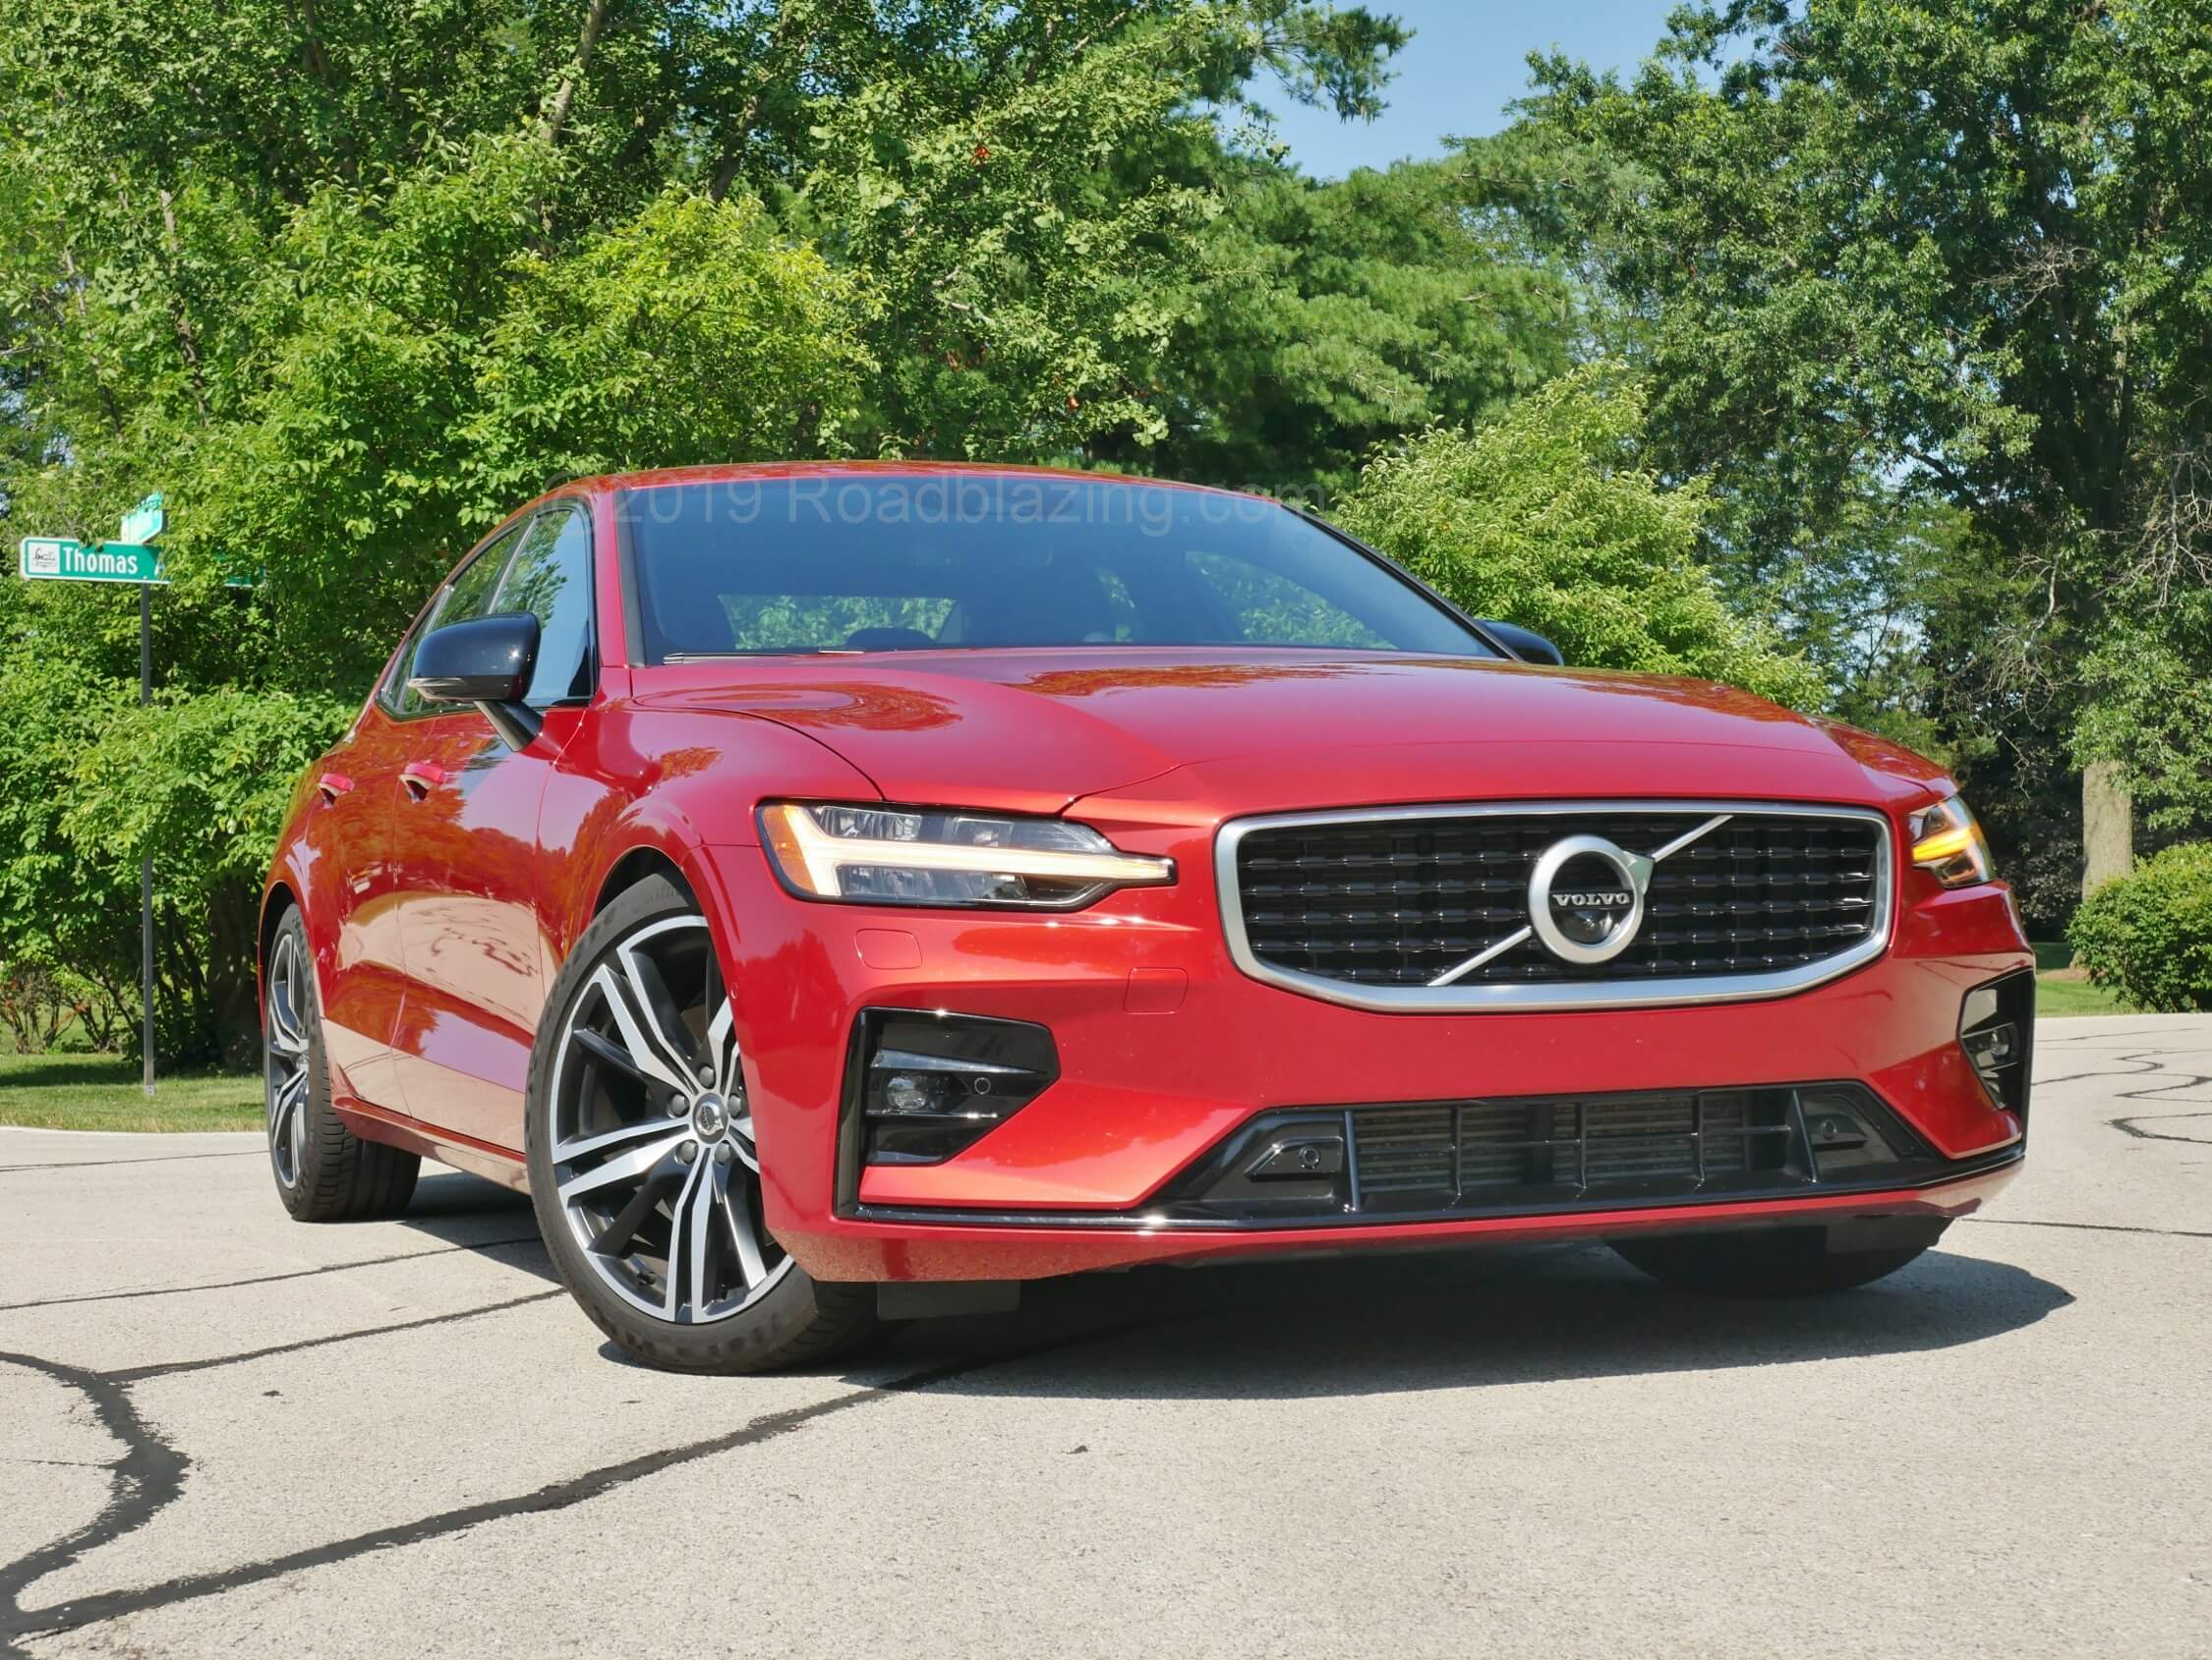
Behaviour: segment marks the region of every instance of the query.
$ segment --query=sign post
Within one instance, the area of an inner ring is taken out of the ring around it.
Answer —
[[[23,579],[135,583],[140,586],[141,706],[150,705],[152,688],[151,589],[166,584],[159,548],[151,544],[166,527],[163,496],[155,491],[123,516],[118,543],[87,544],[69,538],[26,537],[19,545],[19,574]],[[142,860],[142,1012],[143,1089],[147,1098],[154,1094],[153,946],[152,871],[149,851]]]
[[[146,1099],[154,1095],[154,949],[151,848],[142,856],[142,1086]],[[118,529],[122,544],[144,546],[165,530],[165,510],[162,494],[154,491],[124,515]],[[140,584],[141,707],[147,707],[151,700],[151,582]],[[154,553],[155,570],[159,570],[158,550],[146,549]]]

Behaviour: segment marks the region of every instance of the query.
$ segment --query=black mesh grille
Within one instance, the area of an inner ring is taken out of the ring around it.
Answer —
[[[1420,1210],[1549,1197],[1580,1199],[1731,1188],[1748,1181],[1764,1189],[1812,1179],[1789,1089],[1770,1089],[1529,1102],[1487,1102],[1359,1109],[1347,1114],[1357,1165],[1360,1205],[1366,1211]]]
[[[1147,1219],[1259,1227],[1571,1213],[1599,1209],[1698,1205],[1907,1185],[1954,1171],[1860,1083],[1841,1081],[1555,1098],[1479,1099],[1275,1109],[1249,1119],[1146,1207]]]
[[[1527,884],[1536,858],[1566,834],[1595,833],[1635,854],[1651,854],[1712,816],[1714,812],[1593,812],[1586,814],[1492,813],[1267,827],[1247,831],[1237,849],[1237,875],[1247,936],[1252,955],[1274,967],[1337,980],[1383,986],[1421,986],[1528,924]],[[1659,864],[1652,874],[1640,935],[1617,958],[1592,967],[1561,962],[1532,939],[1455,983],[1606,981],[1775,972],[1831,958],[1866,939],[1875,924],[1881,828],[1872,819],[1744,811]]]

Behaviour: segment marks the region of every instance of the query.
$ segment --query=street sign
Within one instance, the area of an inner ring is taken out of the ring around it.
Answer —
[[[20,543],[19,574],[28,579],[167,584],[158,547],[124,542],[89,544],[72,539],[29,537]]]
[[[124,544],[147,544],[158,538],[165,528],[164,496],[159,492],[152,492],[122,517],[119,538]]]
[[[139,584],[141,706],[152,702],[151,585],[166,585],[159,548],[147,544],[166,528],[163,496],[153,491],[122,517],[122,541],[89,544],[69,538],[26,537],[19,544],[19,573],[25,579]],[[154,1095],[155,1043],[154,1022],[154,935],[151,851],[142,856],[142,1084],[147,1099]]]

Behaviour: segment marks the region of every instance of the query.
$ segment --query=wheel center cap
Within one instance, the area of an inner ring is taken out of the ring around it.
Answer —
[[[727,1126],[728,1117],[726,1102],[719,1096],[711,1093],[702,1096],[695,1102],[692,1113],[693,1129],[702,1141],[712,1141],[721,1138]]]

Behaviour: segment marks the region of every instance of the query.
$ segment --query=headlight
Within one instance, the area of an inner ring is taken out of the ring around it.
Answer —
[[[1945,887],[1956,887],[1992,880],[1994,867],[1988,844],[1975,819],[1960,797],[1955,796],[1915,813],[1910,821],[1913,864],[1930,871]]]
[[[1061,910],[1078,908],[1121,887],[1172,884],[1176,871],[1172,860],[1122,853],[1094,829],[1058,820],[894,807],[779,803],[763,807],[760,814],[763,844],[786,887],[804,897],[872,904],[948,907],[1004,907]]]

